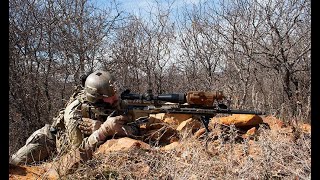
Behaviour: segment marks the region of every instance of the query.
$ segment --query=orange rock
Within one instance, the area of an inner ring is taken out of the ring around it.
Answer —
[[[256,127],[253,127],[247,131],[242,137],[245,138],[247,138],[254,135],[255,134],[257,130]]]
[[[261,117],[257,115],[245,114],[234,114],[231,116],[223,117],[219,118],[219,122],[217,123],[228,125],[234,124],[236,127],[249,126],[254,126],[259,124],[263,122],[262,118]]]
[[[147,130],[152,129],[159,129],[163,127],[164,126],[163,123],[165,123],[173,126],[177,126],[182,122],[192,117],[192,115],[190,114],[171,114],[160,113],[156,114],[150,114],[150,118],[148,122],[144,125],[140,126],[140,128],[147,129]]]
[[[197,138],[198,138],[207,131],[206,130],[205,128],[202,128],[198,130],[198,131],[194,133],[194,137]]]
[[[251,136],[255,134],[257,130],[256,127],[254,127],[250,129],[246,132],[246,134]]]
[[[141,141],[133,139],[126,137],[118,139],[111,139],[107,141],[103,144],[95,151],[94,156],[95,156],[98,154],[106,154],[110,152],[117,151],[126,151],[132,148],[150,149],[150,145]]]
[[[148,141],[156,141],[160,144],[168,144],[177,139],[177,131],[174,129],[170,127],[164,127],[160,129],[154,129],[147,131],[144,132],[145,142]]]
[[[263,122],[268,124],[270,127],[270,129],[278,129],[283,128],[285,127],[284,122],[272,116],[268,116],[264,118],[263,117]]]
[[[177,125],[186,120],[192,118],[192,114],[165,114],[164,118],[164,122],[169,124],[176,125]]]
[[[155,114],[150,114],[149,116],[159,120],[164,120],[165,113],[159,113]]]
[[[154,129],[158,129],[163,127],[164,125],[163,119],[159,119],[156,117],[151,116],[149,119],[149,121],[144,125],[145,124],[141,125],[140,124],[140,128],[148,130]]]
[[[301,128],[303,132],[307,133],[311,133],[311,125],[309,124],[303,124],[299,126],[301,127],[299,128]]]
[[[9,179],[12,180],[25,180],[42,179],[46,179],[50,180],[54,179],[58,179],[58,177],[57,176],[53,176],[47,173],[47,169],[45,167],[41,166],[20,166],[9,164]]]
[[[171,150],[176,148],[181,144],[178,142],[174,142],[170,144],[162,147],[161,146],[160,150],[165,150],[163,151]]]
[[[188,129],[193,131],[199,129],[201,127],[201,123],[197,120],[190,118],[180,123],[178,127],[176,129],[177,131],[181,131],[186,130]]]

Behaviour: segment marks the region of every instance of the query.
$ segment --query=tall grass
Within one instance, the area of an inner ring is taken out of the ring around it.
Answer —
[[[240,138],[239,130],[232,126],[227,130],[220,127],[216,126],[207,137],[197,138],[193,137],[189,132],[181,133],[180,145],[172,150],[163,151],[158,147],[154,147],[150,150],[136,149],[132,149],[127,152],[114,152],[102,155],[93,159],[82,165],[72,174],[60,178],[65,179],[168,179],[255,179],[311,179],[311,134],[302,131],[298,126],[289,127],[276,130],[268,128],[264,126],[260,126],[256,134],[248,138]],[[216,132],[221,132],[218,136]]]

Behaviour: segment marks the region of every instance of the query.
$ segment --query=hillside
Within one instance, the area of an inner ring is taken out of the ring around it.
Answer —
[[[101,145],[96,151],[92,160],[78,166],[67,174],[61,172],[61,168],[67,163],[73,162],[67,156],[56,158],[40,165],[28,166],[16,166],[10,165],[9,174],[9,179],[129,179],[244,179],[311,179],[311,128],[309,124],[286,123],[272,116],[261,117],[254,115],[236,115],[225,117],[216,117],[212,118],[209,125],[210,132],[207,136],[200,123],[186,115],[167,116],[159,114],[153,118],[158,127],[145,126],[145,133],[149,135],[143,141],[126,138],[112,139]]]

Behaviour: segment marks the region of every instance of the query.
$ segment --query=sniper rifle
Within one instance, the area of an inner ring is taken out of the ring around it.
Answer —
[[[230,101],[228,101],[221,91],[208,92],[198,91],[190,91],[186,93],[162,94],[154,95],[150,89],[144,94],[140,94],[130,93],[130,89],[128,89],[121,93],[121,100],[127,101],[126,102],[124,113],[127,114],[131,114],[136,121],[132,122],[138,124],[145,123],[148,119],[149,114],[163,113],[184,114],[191,114],[201,121],[206,130],[206,133],[210,132],[208,126],[210,119],[218,114],[247,114],[264,115],[265,113],[258,111],[246,110],[234,109],[230,109]],[[228,103],[225,103],[226,100]]]

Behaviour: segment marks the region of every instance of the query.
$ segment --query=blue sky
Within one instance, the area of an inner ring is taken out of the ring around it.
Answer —
[[[190,8],[193,4],[197,4],[202,1],[200,0],[116,0],[117,4],[118,2],[120,6],[120,8],[129,13],[135,14],[136,15],[143,14],[150,11],[151,9],[155,10],[156,5],[156,1],[159,2],[160,5],[164,7],[167,7],[168,3],[172,3],[173,1],[172,7],[174,11],[185,5],[189,6]],[[99,4],[103,4],[105,3],[109,4],[110,2],[110,0],[96,0]]]

